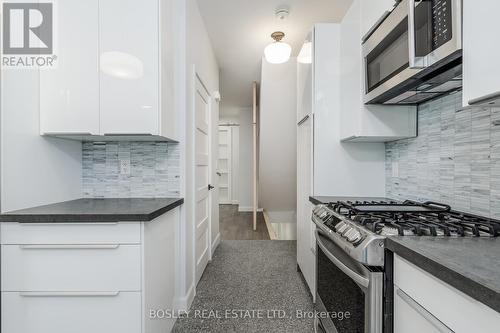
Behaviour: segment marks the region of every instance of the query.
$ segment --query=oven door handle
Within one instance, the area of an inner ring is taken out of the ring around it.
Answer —
[[[331,253],[326,247],[321,240],[319,236],[322,235],[326,236],[320,230],[316,229],[315,234],[318,245],[327,257],[344,273],[348,276],[359,285],[367,290],[369,287],[369,279],[353,271]]]

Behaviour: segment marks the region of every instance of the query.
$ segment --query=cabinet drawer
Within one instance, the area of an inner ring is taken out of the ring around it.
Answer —
[[[37,223],[1,223],[0,228],[1,244],[108,244],[139,244],[141,240],[140,222],[127,222],[125,223],[49,223],[45,224]]]
[[[72,293],[32,293],[2,292],[2,313],[1,332],[6,333],[95,333],[141,333],[141,294],[137,292],[105,293],[88,293],[84,294]]]
[[[481,332],[485,333],[492,332],[498,332],[498,327],[500,327],[500,313],[499,313],[440,280],[409,262],[395,254],[394,261],[394,284],[418,304],[453,331],[458,333],[463,332]]]
[[[141,290],[141,245],[129,245],[112,244],[108,245],[1,245],[1,285],[3,291],[137,291]]]

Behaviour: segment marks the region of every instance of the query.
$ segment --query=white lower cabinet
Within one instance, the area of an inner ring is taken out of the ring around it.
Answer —
[[[394,264],[394,332],[401,333],[418,333],[422,332],[431,333],[435,332],[448,333],[468,333],[472,332],[491,333],[497,332],[500,325],[500,314],[484,304],[474,299],[404,259],[395,254]]]
[[[175,295],[177,234],[180,208],[176,208],[149,222],[38,224],[0,223],[1,245],[1,333],[165,333],[171,331],[175,319],[149,319],[149,311],[173,309]]]
[[[97,293],[62,293],[54,292],[38,293],[2,292],[1,296],[2,314],[2,332],[7,333],[109,333],[136,333],[141,332],[141,292]]]

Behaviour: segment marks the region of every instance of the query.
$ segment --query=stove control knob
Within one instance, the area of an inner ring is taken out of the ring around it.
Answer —
[[[347,238],[348,241],[352,243],[356,243],[360,241],[362,237],[360,232],[358,230],[354,230]]]
[[[335,230],[337,233],[342,234],[345,230],[346,228],[347,230],[348,226],[344,221],[340,222],[336,225]]]
[[[352,227],[348,226],[346,230],[345,229],[341,236],[347,239],[349,236],[354,230]]]

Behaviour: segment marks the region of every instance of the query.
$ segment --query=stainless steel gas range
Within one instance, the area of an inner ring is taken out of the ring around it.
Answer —
[[[312,215],[312,221],[316,224],[317,266],[316,302],[320,314],[317,321],[318,332],[359,333],[392,333],[393,294],[392,279],[392,254],[385,250],[385,238],[393,236],[433,237],[496,237],[500,235],[500,221],[454,211],[448,205],[432,202],[419,203],[411,201],[398,202],[394,201],[347,201],[315,206]]]

